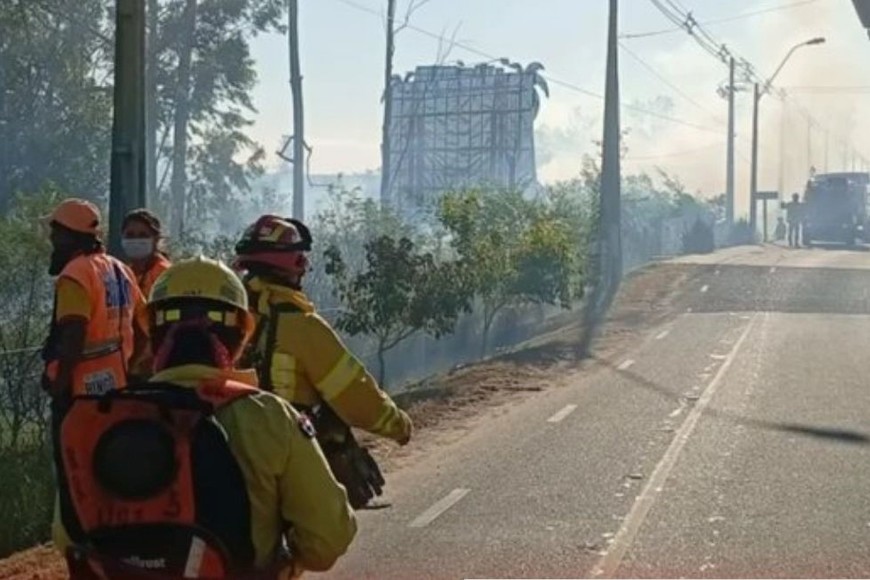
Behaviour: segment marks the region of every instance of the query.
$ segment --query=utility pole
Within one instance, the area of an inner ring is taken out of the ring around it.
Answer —
[[[758,156],[758,124],[759,102],[761,98],[769,89],[777,76],[794,53],[801,48],[808,46],[822,45],[826,41],[824,37],[816,37],[807,41],[794,45],[788,52],[778,67],[768,80],[764,82],[763,92],[761,92],[758,81],[754,83],[753,98],[753,124],[750,198],[750,220],[751,230],[754,236],[756,232],[756,211]],[[765,219],[765,231],[767,226]]]
[[[787,107],[787,103],[784,99],[782,102],[780,120],[780,138],[779,136],[780,145],[778,171],[778,181],[777,185],[780,196],[784,195],[785,187],[785,168],[787,159],[786,152],[786,133],[787,115],[788,111]],[[763,228],[766,232],[766,215],[764,218]],[[767,205],[767,200],[763,205],[764,211],[766,211]],[[766,235],[762,240],[766,241]]]
[[[825,173],[829,172],[829,150],[830,132],[826,128],[825,135],[825,146],[824,161]]]
[[[735,62],[733,55],[729,62],[728,110],[728,128],[726,174],[726,222],[729,228],[733,226],[734,218],[734,205],[735,171],[734,161],[735,151]]]
[[[757,232],[756,213],[757,178],[758,158],[758,119],[760,95],[760,87],[756,81],[753,88],[753,108],[752,131],[751,168],[749,223],[753,239]]]
[[[807,174],[809,175],[813,166],[812,155],[812,120],[808,116],[807,123]]]
[[[388,0],[386,31],[386,48],[384,74],[383,115],[382,126],[380,202],[384,208],[390,203],[390,195],[392,174],[390,125],[392,118],[393,101],[392,88],[393,64],[395,49],[395,39],[396,33],[395,24],[396,0]]]
[[[618,0],[609,0],[609,18],[607,48],[607,56],[601,174],[598,195],[598,218],[594,228],[595,237],[590,264],[591,289],[583,310],[583,327],[580,350],[584,354],[588,353],[593,338],[599,325],[617,292],[622,273],[620,216],[621,208],[620,140],[621,136],[619,108],[618,41]]]
[[[299,48],[298,0],[289,0],[288,23],[288,37],[290,68],[290,79],[293,107],[293,217],[300,220],[304,220],[304,150],[305,146],[304,135],[304,116],[302,82]]]
[[[601,234],[604,247],[601,258],[604,262],[602,272],[606,281],[605,289],[608,303],[617,290],[622,274],[621,233],[621,192],[620,141],[621,137],[618,59],[618,0],[610,0],[609,24],[604,116],[604,126],[602,160],[600,215]]]
[[[115,63],[114,70],[113,111],[109,209],[109,248],[112,253],[121,255],[120,239],[122,218],[130,210],[145,204],[145,36],[145,0],[118,0],[116,8]]]

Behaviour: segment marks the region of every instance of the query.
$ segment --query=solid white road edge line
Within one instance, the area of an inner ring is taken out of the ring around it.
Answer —
[[[421,514],[408,525],[412,528],[420,528],[425,527],[453,506],[469,493],[470,489],[464,488],[456,488],[443,498],[438,501]]]
[[[636,499],[632,508],[607,551],[592,571],[591,577],[612,577],[616,572],[667,479],[688,439],[704,411],[710,402],[723,378],[730,367],[755,324],[756,318],[754,314],[724,362],[678,430],[672,442],[641,493]]]
[[[628,359],[623,362],[616,368],[621,371],[622,371],[626,370],[632,366],[636,362],[632,359]]]
[[[552,423],[557,423],[563,420],[575,410],[576,410],[577,406],[576,404],[568,404],[560,410],[547,419],[547,422]]]

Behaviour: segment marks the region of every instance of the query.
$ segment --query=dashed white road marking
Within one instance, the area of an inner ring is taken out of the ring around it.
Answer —
[[[617,367],[619,371],[624,371],[628,369],[636,363],[633,359],[628,359],[623,362]]]
[[[670,331],[671,330],[664,330],[658,334],[655,338],[657,339],[655,340],[661,340],[665,338],[669,335]]]
[[[576,410],[577,406],[576,404],[568,404],[560,410],[547,419],[547,422],[552,423],[557,423],[563,420],[575,410]]]
[[[726,360],[728,357],[728,355],[716,354],[710,354],[709,357],[715,360]]]
[[[458,502],[466,495],[470,492],[470,489],[464,488],[456,488],[443,498],[438,501],[421,514],[408,525],[412,528],[420,528],[425,527],[449,509]]]
[[[709,289],[709,285],[705,285],[700,289],[701,293],[706,293]]]
[[[755,317],[746,326],[738,340],[692,410],[688,415],[674,437],[664,456],[658,464],[641,493],[637,497],[632,508],[605,554],[591,572],[592,577],[613,577],[634,540],[650,510],[667,480],[683,449],[699,420],[712,399],[725,374],[733,363],[750,332],[755,326]]]
[[[777,268],[776,266],[771,266],[769,272],[770,273],[772,274],[776,272]]]

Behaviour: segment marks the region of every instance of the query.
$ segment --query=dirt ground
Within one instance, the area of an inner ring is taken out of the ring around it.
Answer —
[[[431,378],[397,398],[413,419],[416,430],[414,439],[408,446],[400,448],[391,443],[360,435],[360,440],[373,451],[387,474],[396,470],[412,468],[416,458],[422,457],[435,446],[454,444],[477,423],[514,401],[545,389],[556,388],[569,377],[595,363],[580,356],[578,345],[581,339],[580,312],[576,316],[566,315],[563,326],[531,340],[513,351],[487,361],[455,369],[449,373]],[[645,332],[682,311],[681,297],[692,279],[705,273],[707,268],[689,265],[657,264],[638,270],[626,278],[609,316],[599,333],[593,348],[594,358],[608,359],[641,339]],[[14,555],[0,562],[0,579],[45,580],[65,577],[65,565],[48,546],[41,546]]]

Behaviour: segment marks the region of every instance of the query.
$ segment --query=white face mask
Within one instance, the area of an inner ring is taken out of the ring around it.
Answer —
[[[122,247],[126,255],[133,260],[146,258],[152,255],[154,251],[154,240],[149,238],[125,238],[121,240]]]

